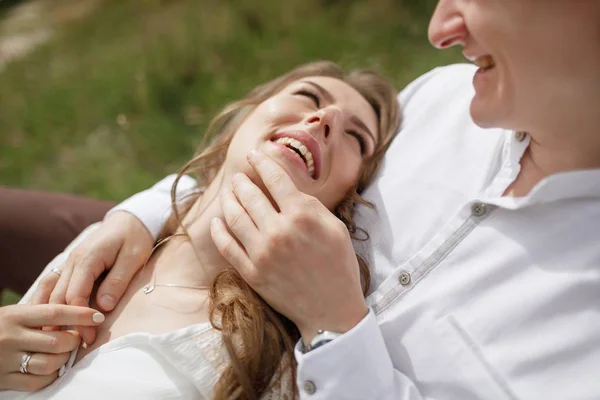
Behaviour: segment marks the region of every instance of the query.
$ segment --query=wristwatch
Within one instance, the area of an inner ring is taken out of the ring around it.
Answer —
[[[326,344],[343,335],[342,333],[321,330],[317,330],[317,333],[310,342],[306,345],[302,342],[303,346],[302,351],[303,353],[307,353]]]

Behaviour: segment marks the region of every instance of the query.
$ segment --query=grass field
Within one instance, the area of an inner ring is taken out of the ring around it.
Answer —
[[[23,3],[14,0],[0,9],[0,37],[8,37],[46,23],[53,32],[51,39],[22,58],[9,62],[0,73],[0,185],[78,193],[106,199],[122,199],[150,185],[161,177],[178,169],[191,154],[212,115],[228,102],[241,97],[257,84],[280,74],[301,63],[319,59],[330,59],[348,67],[375,66],[390,77],[399,88],[431,68],[460,60],[458,52],[440,52],[430,46],[426,39],[427,21],[436,1],[430,0],[146,0],[31,0],[44,11],[39,18],[15,28],[9,23],[11,10]],[[86,2],[95,10],[76,18],[68,17]]]

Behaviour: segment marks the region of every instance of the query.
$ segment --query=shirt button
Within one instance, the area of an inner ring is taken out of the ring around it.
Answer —
[[[515,138],[518,142],[522,142],[527,136],[527,132],[521,131],[517,132],[516,131]]]
[[[316,391],[316,386],[313,381],[308,380],[304,382],[303,387],[304,391],[308,394],[311,395],[315,393]]]
[[[399,275],[398,279],[401,285],[406,286],[410,284],[411,280],[411,275],[407,272],[403,272]]]
[[[473,204],[471,209],[472,213],[473,216],[480,217],[486,214],[487,210],[486,204],[482,203],[477,203]]]

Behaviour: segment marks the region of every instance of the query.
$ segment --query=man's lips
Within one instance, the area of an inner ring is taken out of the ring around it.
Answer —
[[[288,130],[286,131],[282,131],[276,132],[270,140],[274,142],[279,139],[286,138],[294,139],[302,144],[312,154],[312,158],[314,165],[314,174],[310,177],[316,180],[319,178],[321,170],[322,158],[320,146],[317,140],[311,135],[306,132],[297,130]]]

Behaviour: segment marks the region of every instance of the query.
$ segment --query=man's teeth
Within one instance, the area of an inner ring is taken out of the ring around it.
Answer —
[[[314,176],[315,169],[314,164],[314,158],[312,154],[307,147],[297,140],[292,138],[284,137],[276,140],[275,143],[281,144],[287,147],[293,148],[299,151],[302,155],[303,160],[307,167],[310,176]]]
[[[488,55],[480,57],[479,57],[474,61],[475,65],[485,70],[489,69],[495,66],[495,63],[492,57]]]

